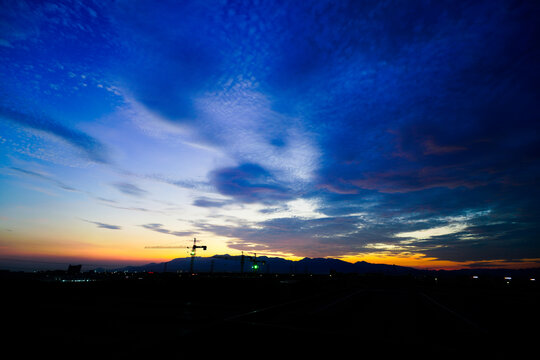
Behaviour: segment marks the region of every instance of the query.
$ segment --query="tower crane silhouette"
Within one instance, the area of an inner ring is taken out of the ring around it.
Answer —
[[[191,247],[179,246],[147,246],[144,248],[151,249],[156,249],[177,248],[184,248],[191,249],[190,256],[191,254],[190,269],[190,274],[193,274],[194,264],[194,259],[196,254],[196,250],[200,248],[204,250],[207,250],[207,246],[203,245],[197,245],[197,240],[195,237],[193,240],[193,244]]]

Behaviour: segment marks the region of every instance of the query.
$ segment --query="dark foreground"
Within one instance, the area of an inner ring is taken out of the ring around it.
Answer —
[[[540,315],[540,292],[536,282],[482,281],[478,279],[442,279],[368,275],[356,276],[264,275],[251,276],[152,274],[103,276],[88,282],[66,282],[7,273],[2,275],[3,343],[4,353],[15,349],[16,358],[63,356],[71,358],[139,358],[160,357],[171,359],[211,355],[246,358],[268,355],[284,357],[311,357],[398,358],[522,358],[527,351],[536,348]]]

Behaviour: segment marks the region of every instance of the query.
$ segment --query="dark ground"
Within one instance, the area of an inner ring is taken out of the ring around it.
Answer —
[[[524,358],[526,351],[536,349],[540,316],[540,290],[535,282],[514,280],[510,283],[466,278],[441,279],[369,275],[314,276],[304,275],[257,276],[156,274],[87,276],[92,282],[68,282],[54,281],[55,277],[5,273],[1,276],[3,320],[3,352],[14,349],[20,358],[66,355],[71,358],[185,358],[189,356],[254,357],[269,355],[284,357],[364,357],[391,358],[402,357],[438,359],[442,358],[511,359]]]

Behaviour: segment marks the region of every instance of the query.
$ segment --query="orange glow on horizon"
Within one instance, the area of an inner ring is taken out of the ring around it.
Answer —
[[[356,256],[343,257],[340,259],[352,263],[360,261],[365,261],[369,263],[379,264],[394,265],[417,268],[423,270],[449,270],[470,269],[475,268],[475,264],[480,263],[479,261],[473,261],[459,262],[426,257],[422,254],[399,255],[399,256],[384,254],[365,254]],[[481,261],[482,265],[476,267],[489,268],[496,268],[517,269],[532,268],[539,267],[540,259],[522,259],[522,261],[509,262],[502,260]]]
[[[0,248],[3,260],[8,260],[32,262],[83,263],[83,264],[116,267],[166,262],[176,258],[190,257],[189,242],[185,239],[179,240],[178,244],[186,245],[186,248],[152,249],[146,249],[144,245],[155,245],[157,240],[149,241],[147,236],[141,236],[134,232],[129,241],[123,240],[119,242],[103,236],[97,237],[93,232],[87,232],[83,239],[76,241],[70,240],[70,234],[53,238],[45,235],[31,237],[24,234],[5,234],[0,240]],[[471,261],[461,262],[442,260],[419,254],[406,253],[400,254],[393,254],[386,252],[374,252],[362,254],[345,256],[334,256],[334,258],[353,263],[361,261],[376,264],[396,265],[428,270],[452,270],[474,268],[476,262]],[[514,269],[539,267],[540,259],[521,259],[521,261],[510,262],[502,260],[481,261],[481,268],[501,268]],[[223,243],[215,239],[208,237],[204,244],[209,246],[207,251],[198,250],[196,257],[207,257],[226,254],[235,256],[242,253],[238,250],[229,248]],[[305,257],[283,253],[259,251],[256,256],[279,257],[288,260],[297,261]]]

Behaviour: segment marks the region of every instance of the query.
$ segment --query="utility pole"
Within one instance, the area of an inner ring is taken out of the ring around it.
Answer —
[[[257,260],[256,253],[254,253],[254,257],[250,257],[252,262],[253,262],[252,268],[254,272],[257,272],[260,266],[259,267],[259,263],[264,265],[266,262],[262,260]]]
[[[256,253],[254,253],[254,256],[250,256],[244,255],[244,254],[243,250],[240,257],[240,273],[243,274],[244,272],[244,267],[246,259],[246,258],[252,262],[252,267],[251,267],[253,272],[257,272],[260,267],[259,263],[260,264],[265,264],[267,263],[263,260],[258,260],[256,256]],[[228,260],[234,260],[227,256],[228,257],[220,256],[215,256],[213,257]]]

